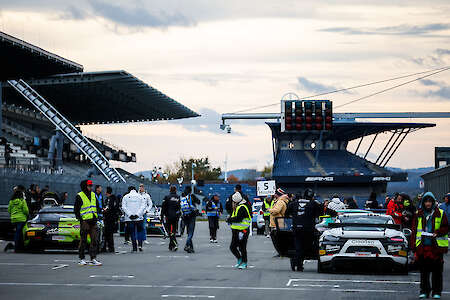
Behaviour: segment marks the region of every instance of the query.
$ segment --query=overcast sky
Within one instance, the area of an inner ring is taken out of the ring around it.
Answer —
[[[221,166],[227,154],[229,169],[262,167],[272,160],[270,131],[262,120],[248,123],[232,122],[232,135],[219,130],[219,114],[278,102],[284,93],[293,92],[302,96],[450,65],[450,1],[383,1],[361,1],[353,0],[305,1],[280,0],[272,1],[262,0],[118,1],[85,0],[77,1],[50,0],[0,1],[0,30],[18,37],[84,65],[86,71],[124,69],[202,115],[200,119],[142,124],[84,127],[83,129],[137,154],[138,163],[125,165],[126,169],[134,172],[172,163],[182,156],[209,156],[214,165]],[[450,111],[450,70],[427,79],[336,110],[342,112]],[[416,132],[409,135],[389,165],[396,167],[421,167],[434,165],[434,146],[450,146],[450,120],[418,120],[437,123],[437,127]],[[403,82],[399,80],[350,92],[329,95],[335,106]],[[274,106],[254,112],[279,112],[280,104]],[[380,143],[373,148],[376,154],[384,144]]]

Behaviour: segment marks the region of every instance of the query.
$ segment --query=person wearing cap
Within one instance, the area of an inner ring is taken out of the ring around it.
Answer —
[[[448,193],[444,196],[443,203],[440,204],[439,207],[441,209],[444,211],[448,219],[449,217],[450,219],[450,193]]]
[[[242,196],[240,192],[236,192],[231,196],[232,204],[232,211],[231,216],[227,219],[227,223],[231,225],[230,226],[232,231],[232,238],[230,246],[230,250],[237,260],[236,268],[242,269],[246,269],[248,265],[247,248],[247,243],[250,231],[250,227],[252,222],[251,217],[251,207],[248,203]]]
[[[269,209],[270,215],[270,226],[272,230],[277,227],[276,226],[276,219],[278,218],[282,218],[286,215],[285,214],[287,207],[287,205],[290,199],[289,198],[285,191],[280,188],[279,187],[276,191],[274,196],[275,200],[273,207]],[[279,220],[279,226],[283,227],[284,225],[284,220]]]
[[[106,197],[104,201],[103,212],[104,216],[105,232],[105,240],[103,252],[106,252],[106,248],[111,253],[115,252],[114,241],[113,235],[117,227],[117,223],[119,215],[119,202],[116,196],[112,193],[112,189],[109,185],[106,189]]]
[[[81,191],[76,195],[74,206],[74,212],[76,217],[80,222],[79,266],[89,265],[100,266],[103,264],[96,259],[98,247],[98,228],[97,224],[98,218],[98,211],[100,211],[100,207],[94,192],[92,190],[93,183],[92,180],[83,180],[80,184]],[[87,245],[87,236],[90,236],[89,254],[90,254],[91,261],[87,262],[85,259],[85,249]]]
[[[297,195],[295,200],[291,201],[287,206],[286,215],[292,218],[294,241],[296,252],[295,256],[291,260],[291,267],[292,271],[303,271],[303,265],[306,254],[310,253],[312,249],[311,248],[313,244],[315,231],[315,221],[321,214],[322,209],[319,203],[314,200],[313,193],[307,189],[302,198],[302,195]]]
[[[208,219],[210,234],[210,243],[217,243],[217,231],[219,228],[219,218],[220,216],[223,212],[223,208],[221,203],[220,202],[220,198],[219,194],[214,194],[209,200],[206,205],[206,212]]]
[[[139,189],[139,193],[143,198],[145,201],[146,207],[145,212],[143,218],[143,229],[141,230],[140,239],[142,239],[145,245],[150,243],[147,240],[147,215],[148,213],[149,215],[153,208],[153,203],[151,198],[150,195],[146,192],[144,184],[140,184]]]
[[[240,193],[243,199],[247,201],[247,203],[251,205],[251,204],[247,195],[242,192],[242,186],[239,184],[237,184],[234,189],[234,190],[233,194],[229,196],[226,202],[225,207],[225,208],[229,215],[231,215],[233,211],[233,204],[232,197],[236,192]]]
[[[435,197],[432,192],[428,192],[423,195],[422,202],[415,216],[412,227],[411,244],[415,253],[415,259],[419,267],[420,273],[420,293],[419,298],[422,299],[428,298],[431,292],[433,299],[440,299],[443,287],[443,266],[444,262],[443,255],[448,252],[448,222],[446,214],[443,209],[438,208]],[[430,273],[432,276],[432,283],[430,287]]]

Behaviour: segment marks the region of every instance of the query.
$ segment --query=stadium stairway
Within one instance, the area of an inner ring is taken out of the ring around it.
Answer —
[[[87,138],[82,135],[80,131],[76,128],[49,103],[23,80],[15,81],[17,80],[9,80],[8,83],[27,100],[43,114],[50,121],[73,143],[81,150],[102,173],[106,179],[115,182],[125,182],[125,180],[117,170],[111,166],[109,162],[103,155]]]
[[[313,154],[309,151],[306,151],[304,152],[306,156],[310,161],[313,167],[308,169],[311,170],[309,171],[315,173],[317,172],[321,174],[322,176],[326,176],[327,174],[327,172],[325,170],[315,158]]]

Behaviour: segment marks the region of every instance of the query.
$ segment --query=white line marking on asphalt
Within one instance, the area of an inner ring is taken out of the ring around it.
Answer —
[[[307,279],[303,278],[301,279],[289,279],[288,284],[287,282],[286,286],[291,286],[295,282],[341,282],[362,283],[368,283],[387,284],[413,284],[417,285],[421,283],[417,281],[406,281],[384,280],[362,280],[340,279]]]
[[[130,278],[135,278],[135,276],[133,275],[90,275],[90,278],[128,278],[132,279]]]
[[[126,251],[118,251],[114,253],[117,255],[129,253]]]
[[[205,298],[214,299],[215,297],[216,296],[204,295],[161,295],[162,298],[176,297],[181,298]]]
[[[55,270],[60,269],[65,267],[69,267],[68,266],[67,264],[61,264],[61,265],[53,267],[52,270]]]
[[[0,263],[0,265],[15,266],[55,266],[55,264],[41,263],[38,264],[34,263]]]
[[[171,255],[167,256],[163,255],[159,255],[155,257],[158,258],[189,258],[189,256],[169,256]]]
[[[66,260],[62,259],[64,260],[54,260],[54,262],[71,262],[76,263],[79,261],[75,260]]]
[[[172,289],[187,289],[232,290],[266,291],[317,291],[317,288],[273,287],[247,287],[225,286],[186,286],[164,285],[149,285],[127,284],[98,284],[76,283],[51,283],[37,282],[33,283],[15,282],[0,282],[0,286],[37,286],[60,287],[101,287],[110,288],[114,287],[121,288],[143,288]],[[341,292],[358,292],[365,293],[363,292],[374,293],[414,293],[414,290],[381,290],[370,289],[366,290],[362,289],[330,289],[330,291]],[[450,294],[450,291],[443,291],[442,294]]]
[[[235,268],[235,266],[233,265],[218,265],[215,267],[220,268]],[[249,266],[247,267],[249,268],[255,268],[255,266],[251,265]]]
[[[323,284],[325,285],[319,284],[294,284],[291,286],[296,287],[329,287],[338,288],[341,286],[337,285],[329,285]]]

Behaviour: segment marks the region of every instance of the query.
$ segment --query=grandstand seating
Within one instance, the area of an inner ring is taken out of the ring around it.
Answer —
[[[320,176],[335,175],[339,176],[378,175],[388,173],[386,169],[379,167],[356,155],[344,150],[320,150],[316,163],[316,151],[294,150],[281,150],[277,155],[274,165],[274,175],[282,171],[283,176]]]

